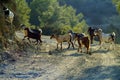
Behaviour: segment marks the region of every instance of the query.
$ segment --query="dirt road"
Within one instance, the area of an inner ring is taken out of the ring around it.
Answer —
[[[120,80],[120,46],[118,45],[117,44],[115,50],[111,50],[109,51],[105,49],[98,49],[99,47],[99,45],[93,46],[91,46],[92,55],[90,55],[83,53],[78,53],[76,48],[74,51],[72,48],[68,50],[66,49],[65,48],[68,47],[64,45],[64,49],[63,51],[59,51],[54,50],[55,48],[56,48],[56,41],[54,40],[50,40],[49,37],[45,36],[42,37],[45,43],[46,44],[42,46],[46,46],[47,44],[49,48],[49,50],[53,50],[52,55],[48,55],[48,53],[46,52],[41,52],[37,53],[31,52],[32,50],[22,53],[23,54],[27,54],[27,55],[20,57],[17,61],[12,63],[6,62],[5,63],[0,65],[0,80]],[[18,32],[17,34],[19,34]]]

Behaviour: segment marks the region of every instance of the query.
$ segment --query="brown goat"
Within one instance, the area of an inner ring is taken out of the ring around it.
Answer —
[[[50,39],[55,38],[57,42],[57,50],[58,48],[59,43],[61,46],[61,51],[62,49],[62,42],[68,42],[69,46],[68,44],[68,50],[70,47],[70,43],[71,43],[74,50],[74,46],[72,41],[71,40],[71,35],[67,34],[63,35],[58,35],[55,34],[51,35]]]
[[[92,54],[89,52],[90,46],[90,41],[88,37],[89,36],[85,36],[84,34],[76,34],[77,39],[79,47],[78,48],[78,53],[80,50],[80,48],[82,53],[82,46],[84,45],[85,46],[87,50],[87,54]]]

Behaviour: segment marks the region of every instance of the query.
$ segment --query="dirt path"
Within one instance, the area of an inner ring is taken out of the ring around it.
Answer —
[[[36,79],[45,80],[119,80],[120,78],[120,74],[118,73],[120,73],[119,69],[120,71],[120,66],[119,62],[120,60],[115,57],[117,56],[113,55],[115,54],[110,52],[102,53],[97,53],[97,54],[95,53],[91,56],[83,54],[72,54],[76,52],[74,51],[75,52],[70,51],[72,52],[69,51],[69,55],[66,55],[68,56],[64,58],[66,59],[64,59],[57,65],[53,67],[48,69],[46,73],[44,73],[44,75],[39,77],[39,78],[35,79],[38,80]],[[65,54],[68,54],[68,52],[65,52]],[[76,55],[78,56],[75,56]]]
[[[84,53],[78,53],[76,49],[74,51],[72,48],[68,50],[66,49],[65,49],[62,51],[53,51],[53,55],[48,55],[48,53],[35,53],[27,52],[28,56],[22,57],[17,62],[9,64],[4,64],[0,65],[1,70],[0,71],[0,80],[120,80],[120,46],[118,45],[117,45],[115,50],[107,51],[109,50],[103,49],[99,49],[98,50],[99,46],[92,46],[92,55],[88,55]],[[50,40],[49,37],[45,36],[43,36],[43,39],[46,44],[49,45],[50,50],[55,49],[56,47],[55,40]],[[64,45],[64,48],[68,47]]]

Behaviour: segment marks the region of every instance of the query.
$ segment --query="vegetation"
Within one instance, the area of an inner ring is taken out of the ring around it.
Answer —
[[[14,37],[14,33],[15,31],[20,29],[20,27],[19,27],[21,23],[26,24],[26,25],[30,24],[29,21],[29,15],[28,15],[30,11],[29,7],[27,6],[25,1],[23,0],[0,0],[0,13],[1,11],[0,16],[0,47],[2,50],[3,46],[6,47],[7,47],[7,43],[9,43],[9,39],[11,39],[11,37]],[[10,23],[6,22],[5,17],[3,13],[3,9],[2,11],[3,7],[3,5],[9,9],[13,12],[15,16],[14,19],[12,26],[11,27]]]
[[[112,0],[116,7],[118,12],[119,12],[120,15],[120,1],[118,0]]]
[[[76,9],[76,13],[81,13],[79,12],[83,13],[85,19],[87,23],[90,26],[102,25],[102,29],[103,28],[105,32],[115,31],[117,35],[119,32],[120,30],[119,28],[120,24],[119,25],[120,19],[118,13],[120,14],[120,1],[118,0],[58,0],[61,6],[62,5],[66,5],[71,6]],[[117,36],[116,42],[119,43],[119,38],[120,36],[118,35]],[[110,27],[113,25],[115,27]]]
[[[112,16],[117,14],[115,7],[112,3],[112,0],[58,0],[60,3],[60,5],[65,5],[63,4],[70,5],[77,10],[77,14],[78,13],[82,12],[85,17],[86,20],[89,25],[97,25],[106,24],[105,20]]]
[[[31,2],[30,6],[31,10],[30,17],[30,23],[37,26],[40,26],[43,30],[44,31],[43,34],[48,34],[46,35],[53,33],[59,34],[63,34],[67,32],[69,28],[70,29],[74,29],[72,28],[76,26],[82,29],[81,25],[82,26],[87,24],[86,23],[82,24],[80,23],[83,22],[84,18],[83,14],[81,13],[80,13],[76,15],[76,10],[71,6],[65,6],[67,5],[60,6],[58,2],[56,1],[58,0],[33,0],[33,2]],[[86,27],[88,26],[83,26]]]
[[[18,15],[17,13],[18,17],[19,15],[20,23],[24,24],[28,26],[30,26],[29,20],[30,18],[29,14],[31,10],[28,6],[25,0],[15,0],[17,7],[17,11]]]
[[[3,44],[6,48],[6,44],[8,40],[8,36],[10,35],[10,29],[9,31],[10,27],[11,26],[7,26],[7,24],[5,20],[5,18],[3,14],[4,13],[0,13],[0,48],[3,48]],[[6,3],[6,6],[10,6],[10,9],[13,9],[15,12],[15,10],[12,5],[16,4],[11,0],[0,0],[0,12],[2,12],[3,7],[2,9],[4,3],[4,6]],[[8,5],[8,3],[11,3],[11,5]]]
[[[38,27],[43,29],[43,34],[48,35],[53,34],[51,33],[62,34],[67,33],[67,31],[71,29],[75,31],[76,32],[86,32],[87,30],[88,24],[90,25],[88,26],[95,25],[108,25],[106,26],[110,28],[104,31],[106,32],[110,32],[108,31],[114,30],[117,34],[120,31],[119,26],[120,19],[118,18],[120,17],[117,13],[117,12],[120,13],[120,1],[118,0],[95,0],[97,1],[91,0],[50,0],[0,0],[0,3],[3,4],[11,10],[15,15],[15,16],[12,27],[13,26],[14,28],[12,34],[11,32],[10,25],[7,23],[6,23],[3,12],[2,11],[2,5],[0,5],[0,10],[2,13],[0,13],[0,47],[7,44],[4,44],[9,41],[7,40],[11,38],[7,36],[15,35],[14,34],[14,32],[19,29],[20,29],[20,24],[24,24],[28,26],[29,27],[38,28]],[[116,39],[119,40],[119,39],[120,38]],[[115,26],[113,27],[110,26]]]
[[[89,0],[51,0],[53,1],[45,0],[47,1],[42,0],[36,1],[38,0],[27,0],[31,9],[30,18],[30,23],[33,25],[39,26],[43,29],[44,33],[42,34],[48,34],[46,35],[53,33],[57,33],[62,34],[66,33],[68,29],[72,29],[77,32],[85,32],[87,28],[88,25],[86,24],[89,24],[89,26],[94,25],[103,25],[103,28],[105,32],[107,32],[111,31],[111,24],[115,26],[114,29],[114,30],[116,33],[117,34],[119,30],[116,30],[119,25],[120,25],[119,23],[120,19],[116,18],[118,17],[117,12],[115,8],[115,5],[113,5],[112,0],[95,0],[97,1],[92,0],[88,1]],[[119,4],[118,3],[117,0],[116,1],[114,0],[114,4],[115,3]],[[108,27],[110,28],[106,30],[106,27]],[[117,43],[119,42],[117,38]]]
[[[112,0],[0,0],[0,80],[11,80],[28,79],[45,80],[43,79],[50,80],[57,80],[55,79],[63,80],[67,79],[68,80],[120,80],[119,73],[120,75],[120,46],[119,44],[115,44],[115,46],[110,45],[112,44],[107,43],[100,47],[100,45],[91,45],[90,50],[92,54],[92,56],[87,55],[84,51],[79,53],[76,49],[74,50],[71,49],[67,50],[66,47],[66,43],[62,45],[64,49],[65,50],[56,50],[56,42],[55,40],[51,40],[49,36],[42,36],[43,42],[43,44],[36,45],[32,43],[35,40],[31,40],[31,43],[22,40],[24,36],[20,32],[22,28],[21,29],[20,24],[24,24],[28,27],[37,28],[42,28],[43,32],[43,34],[48,35],[55,33],[58,34],[63,34],[67,33],[70,29],[74,31],[79,33],[83,32],[87,33],[88,26],[95,25],[106,25],[107,23],[107,26],[103,26],[104,32],[115,32],[117,37],[117,43],[119,43],[120,37],[119,33],[120,31],[120,27],[119,21],[120,23],[120,17],[117,13],[117,10],[120,15],[120,12],[120,1],[118,0],[113,0],[113,4],[112,5]],[[14,20],[12,26],[10,23],[6,22],[5,17],[3,11],[3,5],[10,9],[15,15]],[[14,42],[6,49],[8,43],[8,46],[10,42]],[[18,31],[16,36],[14,36],[15,31]],[[10,37],[16,37],[17,40],[16,40]],[[115,10],[115,6],[116,4],[116,8]],[[5,51],[4,49],[5,46]]]

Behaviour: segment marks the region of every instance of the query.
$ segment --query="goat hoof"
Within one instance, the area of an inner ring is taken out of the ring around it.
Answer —
[[[91,52],[87,52],[87,54],[92,55]]]
[[[92,55],[90,51],[89,55]]]
[[[52,55],[52,53],[53,52],[49,51],[49,55]]]
[[[59,50],[57,48],[54,50]]]
[[[69,48],[70,47],[66,48],[69,49]]]

